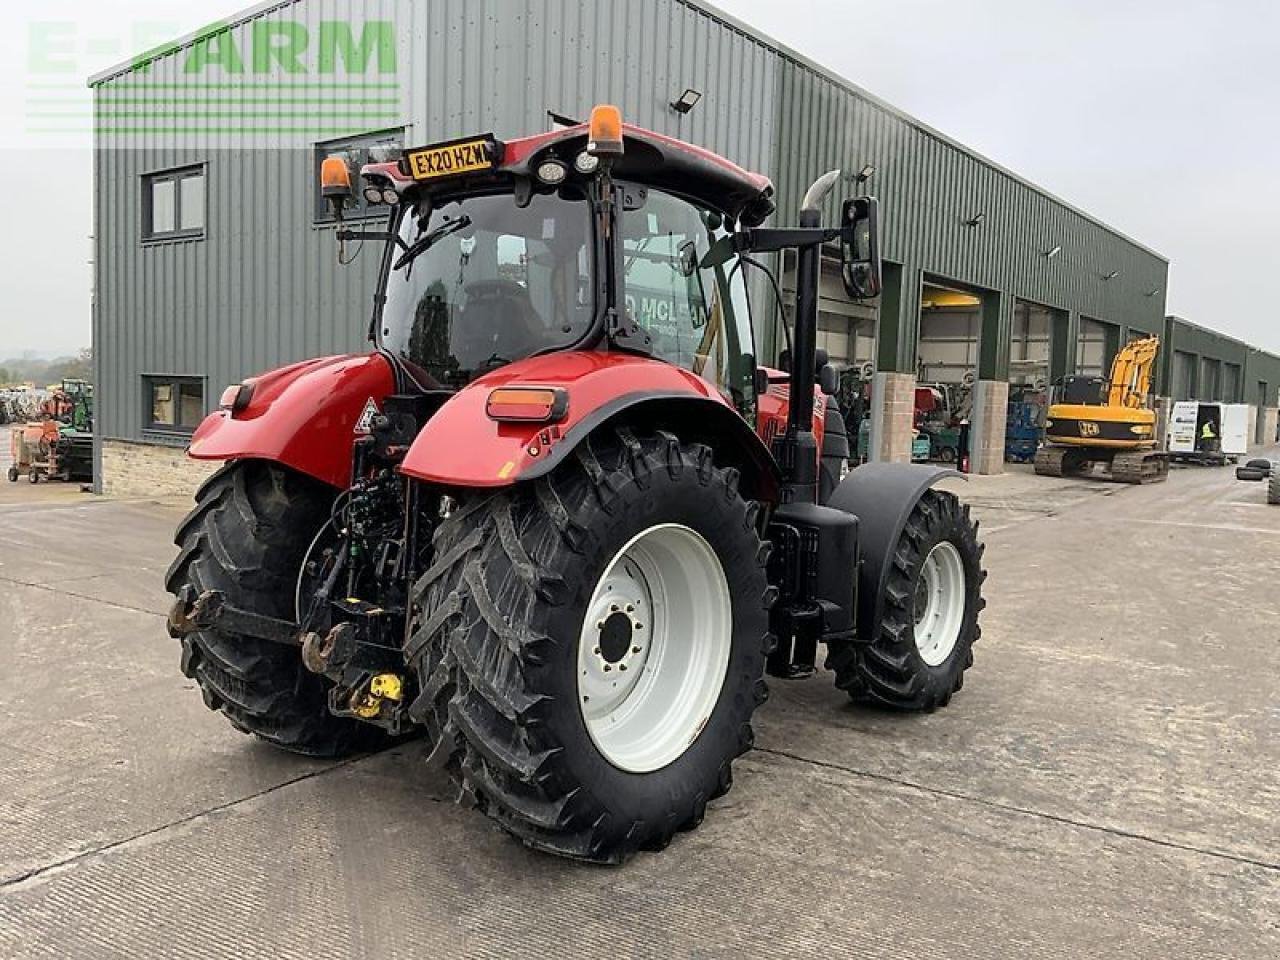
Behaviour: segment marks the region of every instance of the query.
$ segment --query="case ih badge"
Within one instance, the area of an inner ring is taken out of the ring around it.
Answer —
[[[387,211],[385,228],[339,229],[338,242],[371,241],[384,245],[368,354],[304,363],[266,376],[255,404],[205,420],[192,440],[192,456],[230,463],[201,489],[166,584],[177,597],[168,625],[183,644],[182,668],[237,728],[300,754],[334,756],[418,734],[475,805],[529,847],[578,859],[614,863],[699,825],[710,803],[731,788],[733,761],[752,747],[751,717],[766,698],[764,675],[792,679],[813,675],[819,642],[838,686],[854,698],[902,710],[931,710],[949,703],[972,660],[984,575],[975,523],[954,495],[933,489],[948,469],[876,462],[847,471],[847,438],[836,407],[822,401],[839,383],[816,349],[822,247],[839,244],[845,289],[855,300],[876,297],[880,284],[877,202],[865,196],[844,202],[839,225],[824,228],[819,211],[841,175],[828,172],[805,195],[796,229],[761,229],[773,209],[773,184],[699,148],[623,124],[617,108],[597,106],[587,124],[513,141],[481,173],[419,181],[397,162],[363,168],[363,195]],[[792,360],[788,373],[758,368],[741,254],[790,251],[797,268]],[[355,191],[344,161],[322,164],[323,187],[339,218]]]

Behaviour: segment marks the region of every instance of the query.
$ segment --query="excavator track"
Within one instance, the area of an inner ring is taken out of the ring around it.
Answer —
[[[1043,446],[1037,451],[1034,461],[1034,470],[1037,475],[1059,477],[1077,476],[1087,470],[1090,464],[1086,452],[1082,450],[1058,446]]]
[[[1169,461],[1166,454],[1150,450],[1116,451],[1092,448],[1056,446],[1044,446],[1037,451],[1034,468],[1037,475],[1059,477],[1076,477],[1088,474],[1095,463],[1105,465],[1110,479],[1116,482],[1135,484],[1162,482],[1168,477]]]
[[[1111,461],[1110,468],[1111,479],[1120,482],[1135,484],[1162,482],[1167,479],[1169,468],[1169,461],[1166,454],[1150,450],[1116,452]]]

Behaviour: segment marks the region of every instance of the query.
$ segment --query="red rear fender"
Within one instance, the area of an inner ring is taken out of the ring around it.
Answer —
[[[221,409],[204,420],[192,438],[188,455],[199,460],[263,459],[277,462],[337,487],[346,488],[350,481],[352,448],[358,423],[370,400],[380,409],[384,399],[394,391],[394,377],[390,364],[379,354],[330,357],[303,362],[253,378],[253,395],[246,409],[233,414]]]
[[[583,351],[550,354],[512,363],[467,386],[441,408],[420,433],[400,469],[406,474],[433,483],[464,487],[503,487],[547,474],[593,430],[640,407],[651,416],[641,420],[676,430],[686,439],[710,440],[717,435],[733,448],[735,465],[741,464],[745,484],[767,499],[776,488],[776,469],[766,449],[734,408],[706,380],[666,362],[626,354]],[[495,387],[534,386],[561,388],[568,394],[567,414],[555,425],[497,422],[487,414],[487,400]]]

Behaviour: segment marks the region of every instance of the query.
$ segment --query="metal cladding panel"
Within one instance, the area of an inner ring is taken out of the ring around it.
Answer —
[[[1255,403],[1257,382],[1266,382],[1271,400],[1269,405],[1277,405],[1277,393],[1280,389],[1280,356],[1262,351],[1234,338],[1197,325],[1179,317],[1171,316],[1166,319],[1165,343],[1172,347],[1161,361],[1161,393],[1180,399],[1174,392],[1175,381],[1173,351],[1191,355],[1198,361],[1206,359],[1217,362],[1224,368],[1228,363],[1237,367],[1242,371],[1240,382],[1243,402]]]
[[[1162,329],[1168,264],[1161,257],[896,111],[806,63],[780,53],[779,138],[773,168],[780,195],[779,218],[793,219],[806,186],[825,170],[840,167],[851,175],[870,162],[877,170],[866,189],[881,198],[885,232],[885,256],[915,270],[1153,333]],[[970,227],[965,221],[985,213],[983,225]],[[831,198],[827,217],[836,216],[838,197]],[[1063,251],[1051,259],[1044,255],[1059,244]]]

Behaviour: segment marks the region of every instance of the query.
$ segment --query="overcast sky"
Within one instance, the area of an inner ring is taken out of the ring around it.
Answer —
[[[720,7],[1169,257],[1172,262],[1168,310],[1279,352],[1280,326],[1262,292],[1280,271],[1275,232],[1280,216],[1280,130],[1276,130],[1280,95],[1280,4],[1270,0],[893,0],[717,0]],[[0,233],[0,358],[29,349],[73,351],[90,341],[91,169],[86,137],[32,136],[29,101],[39,73],[50,66],[32,52],[50,23],[57,39],[58,70],[73,62],[75,80],[249,5],[249,0],[193,4],[186,0],[132,0],[128,3],[45,0],[38,6],[9,6],[10,27],[0,34],[0,176],[7,215]]]

